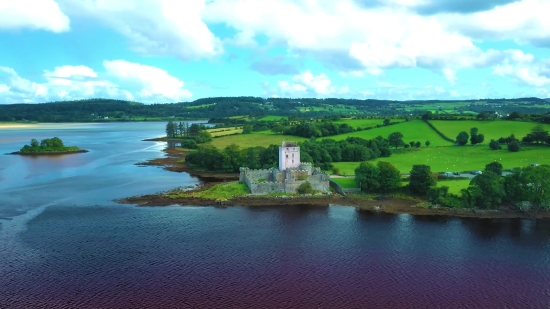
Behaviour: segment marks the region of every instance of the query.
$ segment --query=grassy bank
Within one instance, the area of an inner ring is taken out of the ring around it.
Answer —
[[[550,131],[550,125],[531,122],[509,121],[505,120],[485,121],[474,121],[476,120],[458,121],[431,120],[431,123],[447,136],[454,139],[462,130],[470,134],[470,128],[475,127],[479,128],[479,133],[484,135],[485,139],[484,144],[486,145],[492,139],[498,140],[501,137],[507,137],[511,134],[515,134],[516,138],[520,139],[530,133],[532,128],[538,125],[542,125],[544,129]]]

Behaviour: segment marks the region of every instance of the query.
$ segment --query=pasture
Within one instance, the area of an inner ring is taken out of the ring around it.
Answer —
[[[287,119],[288,118],[283,116],[279,116],[269,115],[271,116],[266,116],[259,119],[257,120],[262,121],[278,121]]]
[[[241,149],[246,148],[260,146],[266,147],[271,144],[280,145],[283,140],[288,141],[294,141],[299,142],[307,139],[305,138],[293,136],[276,134],[270,131],[264,131],[260,132],[254,132],[250,134],[240,134],[220,137],[218,138],[214,138],[212,142],[206,144],[212,145],[220,149],[222,149],[231,144],[235,144],[239,145]]]
[[[530,133],[532,128],[540,123],[501,120],[489,121],[478,121],[474,120],[460,121],[431,120],[431,123],[437,128],[451,139],[455,139],[460,132],[464,131],[470,134],[470,128],[475,127],[479,128],[479,133],[485,135],[484,144],[487,145],[491,139],[497,140],[501,137],[507,137],[513,134],[519,139]],[[546,130],[550,131],[550,125],[541,124]]]
[[[349,119],[345,120],[341,120],[332,122],[337,125],[344,124],[344,123],[349,125],[354,128],[359,128],[374,127],[377,125],[382,125],[384,120],[385,119]],[[405,120],[401,119],[390,119],[392,123],[393,122],[402,122]]]
[[[206,131],[210,133],[212,137],[218,137],[228,135],[237,134],[242,133],[243,129],[242,127],[230,127],[226,128],[219,128],[207,129]]]
[[[345,178],[332,178],[330,179],[339,185],[343,188],[358,188],[358,186],[356,182],[354,177],[349,177]]]
[[[408,143],[411,141],[419,141],[422,143],[422,147],[426,147],[424,144],[426,140],[431,142],[430,148],[440,146],[452,145],[453,144],[445,140],[440,136],[422,120],[414,120],[412,121],[399,123],[399,124],[381,127],[368,130],[359,131],[333,136],[324,137],[323,139],[327,139],[342,140],[348,137],[359,137],[365,139],[372,139],[380,136],[387,138],[392,132],[400,132],[404,135],[403,142]]]
[[[465,189],[469,186],[471,179],[463,179],[459,180],[456,180],[438,181],[437,185],[438,187],[447,186],[449,187],[449,193],[458,194],[460,194],[461,189]]]
[[[500,162],[505,169],[528,165],[531,163],[546,164],[550,164],[550,149],[546,146],[537,146],[523,147],[521,151],[517,152],[510,152],[505,149],[499,150],[490,150],[487,145],[478,145],[476,146],[460,146],[434,147],[423,147],[419,151],[402,154],[396,154],[389,157],[379,158],[371,162],[385,161],[390,162],[404,174],[410,173],[413,165],[420,164],[425,164],[431,167],[432,172],[468,172],[474,170],[483,170],[486,164],[495,161]],[[338,162],[332,164],[339,169],[342,174],[353,175],[355,169],[359,164],[359,162]]]

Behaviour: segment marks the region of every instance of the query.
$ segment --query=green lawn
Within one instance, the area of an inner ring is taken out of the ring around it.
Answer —
[[[368,127],[373,127],[377,125],[382,125],[384,120],[385,119],[349,119],[345,120],[341,120],[332,122],[337,125],[345,123],[349,125],[354,128],[358,128],[359,127],[363,128]],[[390,119],[392,123],[393,122],[402,122],[405,120],[401,119]]]
[[[533,146],[529,147],[523,147],[520,152],[509,152],[504,149],[496,151],[490,150],[487,145],[480,145],[476,146],[460,146],[434,147],[422,147],[419,151],[402,154],[392,155],[391,157],[381,158],[371,161],[374,163],[381,161],[387,161],[391,163],[403,173],[409,173],[415,164],[428,164],[433,172],[447,172],[462,171],[483,170],[486,164],[495,161],[499,162],[507,169],[521,166],[525,166],[531,163],[546,164],[550,164],[550,148],[546,146],[537,147]],[[349,175],[354,174],[354,170],[359,164],[359,162],[339,162],[333,163],[335,167],[339,168],[341,173],[345,173]]]
[[[358,186],[355,181],[355,178],[351,177],[349,178],[332,178],[330,179],[339,185],[343,188],[358,188]]]
[[[479,133],[485,136],[484,144],[488,144],[491,139],[495,139],[496,140],[501,137],[508,137],[511,133],[515,134],[516,138],[520,139],[529,133],[534,126],[539,125],[538,123],[500,120],[492,121],[478,121],[474,120],[460,121],[432,120],[431,123],[442,132],[452,139],[455,139],[458,134],[462,131],[466,131],[470,135],[470,128],[475,127],[479,128]],[[546,130],[550,131],[550,125],[541,124]]]
[[[242,127],[230,127],[226,128],[219,128],[207,129],[206,131],[210,133],[212,137],[216,137],[234,134],[238,133],[242,133],[243,130]]]
[[[437,185],[438,187],[447,186],[449,187],[449,193],[458,194],[460,193],[461,189],[466,189],[469,185],[471,180],[469,179],[466,179],[462,180],[454,180],[442,181],[438,181]]]
[[[284,135],[276,134],[272,132],[268,131],[263,131],[261,132],[254,132],[250,134],[242,134],[219,137],[212,140],[214,141],[207,143],[221,149],[229,145],[234,143],[240,146],[241,149],[246,148],[258,146],[268,147],[270,144],[281,145],[282,141],[294,141],[299,142],[307,139],[306,138]]]
[[[246,195],[250,193],[249,189],[245,183],[240,184],[238,181],[232,181],[230,182],[226,182],[216,185],[209,189],[203,191],[188,193],[182,192],[184,193],[170,195],[171,198],[188,197],[198,197],[208,199],[232,199],[230,198]]]
[[[282,120],[287,118],[288,117],[281,116],[277,116],[269,115],[271,116],[266,116],[259,119],[257,120],[262,121],[277,121]]]
[[[428,140],[431,142],[430,148],[432,147],[450,145],[452,144],[441,137],[422,120],[413,120],[415,121],[404,122],[397,124],[373,129],[354,132],[333,136],[325,137],[329,139],[340,140],[346,139],[348,137],[358,137],[366,139],[370,139],[375,138],[380,135],[386,138],[393,132],[400,132],[404,135],[403,142],[408,143],[411,141],[419,141],[422,143],[422,147],[425,147],[424,142]]]

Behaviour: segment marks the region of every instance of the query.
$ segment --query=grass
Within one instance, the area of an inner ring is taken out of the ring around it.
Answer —
[[[442,132],[453,139],[462,131],[466,131],[470,135],[470,128],[475,127],[479,128],[479,133],[484,135],[485,139],[483,143],[487,144],[492,139],[496,140],[501,137],[507,137],[513,133],[519,139],[530,133],[532,128],[540,123],[499,120],[491,121],[475,121],[477,120],[458,121],[432,120],[431,123]],[[550,131],[550,125],[541,124],[546,130]]]
[[[245,183],[238,183],[238,181],[232,181],[230,182],[226,182],[216,185],[209,189],[203,191],[187,193],[182,193],[170,195],[170,198],[193,197],[208,199],[231,199],[235,197],[247,195],[250,193],[248,188]]]
[[[351,178],[332,178],[330,179],[339,185],[343,188],[358,188],[358,186],[355,181],[355,178],[353,177],[349,177]]]
[[[449,193],[458,194],[460,193],[461,189],[465,189],[469,186],[471,179],[465,179],[463,180],[454,180],[442,181],[438,181],[437,185],[438,187],[447,186],[449,187]]]
[[[218,138],[212,139],[214,141],[207,143],[221,149],[233,143],[239,145],[241,149],[246,148],[260,146],[266,147],[271,144],[280,145],[283,140],[288,141],[294,141],[299,142],[307,139],[306,138],[284,135],[276,134],[272,132],[268,131],[264,131],[260,132],[254,132],[250,134],[242,134],[226,136]]]
[[[373,129],[354,132],[334,136],[324,137],[329,139],[340,140],[346,139],[348,137],[358,137],[368,139],[376,138],[378,136],[382,136],[386,139],[392,132],[400,132],[404,135],[403,142],[408,143],[411,141],[419,141],[422,143],[422,147],[426,147],[424,144],[428,139],[431,143],[430,147],[450,145],[452,144],[442,138],[424,122],[420,120],[413,120],[415,121],[404,122],[397,124]]]
[[[227,128],[219,128],[207,129],[206,131],[210,133],[212,137],[216,137],[234,134],[242,133],[243,130],[242,127],[229,127]]]
[[[277,116],[269,115],[271,116],[266,116],[259,119],[257,120],[262,121],[277,121],[286,119],[286,117],[282,116]]]
[[[546,146],[537,146],[523,147],[520,152],[510,152],[504,149],[496,151],[489,149],[487,145],[480,145],[476,146],[468,146],[424,147],[417,151],[374,160],[371,162],[385,161],[390,162],[403,173],[409,173],[415,164],[425,164],[430,166],[433,172],[445,172],[483,170],[486,164],[495,161],[500,162],[505,169],[513,168],[519,166],[525,166],[531,163],[546,164],[550,164],[550,149]],[[345,173],[353,176],[355,168],[359,165],[359,162],[338,162],[333,163],[335,167],[339,168],[341,173]]]
[[[377,125],[382,125],[384,120],[385,119],[347,119],[349,120],[344,120],[334,121],[333,123],[337,125],[346,123],[347,124],[354,128],[358,128],[359,127],[363,128],[368,127],[373,127]],[[391,122],[402,122],[405,120],[401,119],[390,119]]]

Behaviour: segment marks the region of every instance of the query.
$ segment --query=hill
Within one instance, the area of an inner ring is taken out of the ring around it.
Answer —
[[[145,104],[130,101],[106,99],[89,99],[74,101],[53,102],[37,104],[18,104],[0,105],[0,121],[76,122],[99,121],[125,121],[148,120],[225,118],[239,116],[248,116],[239,120],[244,123],[248,119],[261,119],[268,120],[277,118],[263,118],[269,116],[304,118],[314,118],[330,116],[405,116],[421,115],[429,111],[437,115],[474,115],[481,112],[507,114],[515,111],[522,114],[545,113],[550,112],[550,101],[538,98],[496,99],[453,101],[430,100],[398,101],[369,99],[365,100],[329,98],[324,99],[300,98],[220,97],[199,99],[191,102],[185,102],[158,104]]]

